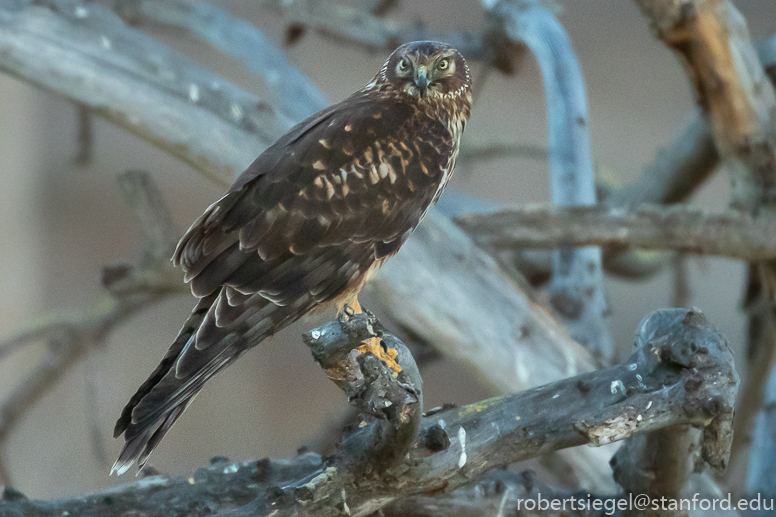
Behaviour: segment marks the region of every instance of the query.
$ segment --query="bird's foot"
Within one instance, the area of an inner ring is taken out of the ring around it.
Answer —
[[[378,337],[374,337],[362,341],[362,344],[355,349],[361,354],[370,352],[381,360],[396,373],[400,372],[402,369],[396,361],[398,354],[397,350],[393,348],[388,348],[384,341]]]

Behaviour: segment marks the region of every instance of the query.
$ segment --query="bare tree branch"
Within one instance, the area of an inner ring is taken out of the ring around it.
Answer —
[[[594,369],[594,362],[586,351],[567,337],[563,331],[546,312],[530,301],[498,267],[494,259],[481,249],[447,218],[435,210],[431,210],[399,253],[386,264],[367,287],[385,303],[392,319],[435,346],[444,355],[475,367],[482,380],[500,391],[512,392]]]
[[[495,49],[488,48],[488,41],[480,34],[467,32],[433,33],[421,24],[402,26],[396,21],[374,15],[359,8],[332,2],[317,0],[302,2],[285,2],[281,0],[262,0],[261,4],[272,10],[289,24],[301,27],[309,27],[340,42],[359,46],[374,51],[378,50],[391,51],[401,44],[409,41],[433,39],[446,42],[461,51],[468,60],[480,60],[491,57]]]
[[[548,144],[552,202],[562,206],[584,206],[596,204],[596,191],[593,170],[586,93],[581,68],[564,29],[553,15],[536,1],[527,0],[516,2],[499,1],[493,9],[494,13],[502,17],[507,36],[513,41],[527,45],[536,57],[542,72],[546,100],[548,124]],[[604,295],[601,250],[597,248],[563,249],[553,253],[553,273],[550,284],[550,303],[575,340],[592,351],[599,361],[607,363],[611,360],[613,352],[611,337],[604,317],[608,312]]]
[[[658,37],[677,53],[694,85],[698,102],[708,114],[715,143],[723,157],[730,159],[735,166],[733,180],[733,205],[751,210],[772,204],[776,198],[776,144],[772,137],[774,112],[776,108],[776,96],[750,39],[744,18],[729,1],[709,2],[701,1],[681,2],[677,0],[635,0],[649,19]]]
[[[235,170],[243,170],[266,146],[291,125],[291,121],[275,112],[271,107],[222,78],[198,66],[184,56],[134,29],[129,28],[105,6],[90,2],[51,0],[43,5],[30,1],[1,0],[0,8],[0,69],[27,81],[63,95],[159,147],[215,179],[222,181],[233,176]]]
[[[679,425],[646,434],[633,436],[626,439],[611,461],[615,480],[630,494],[648,494],[653,499],[665,498],[674,500],[680,497],[692,474],[695,470],[696,456],[700,454],[702,439],[701,431],[688,425]],[[658,318],[648,318],[640,325],[634,346],[636,349],[655,339],[662,323]],[[670,510],[663,511],[650,508],[629,508],[625,515],[664,516],[672,516],[678,514]],[[729,446],[732,440],[732,417],[722,428],[725,435],[722,439]],[[724,454],[729,454],[729,448]]]
[[[196,1],[172,0],[112,0],[118,13],[135,24],[160,23],[164,25],[184,28],[225,53],[237,57],[255,74],[262,78],[266,85],[269,104],[293,120],[302,120],[327,106],[328,102],[322,91],[297,68],[289,63],[284,53],[272,43],[255,27],[211,5]]]
[[[759,58],[749,35],[745,20],[729,0],[714,2],[696,0],[687,2],[672,0],[636,0],[660,39],[677,54],[694,86],[698,103],[709,118],[711,133],[718,151],[730,166],[732,185],[731,206],[753,213],[771,213],[776,205],[776,93],[765,72],[763,55],[772,52],[768,45],[763,46]],[[776,288],[776,260],[750,263],[746,303],[750,318],[750,349],[763,348],[749,356],[757,356],[761,364],[772,361],[773,336],[767,336],[758,329],[768,320],[772,320]],[[751,399],[760,400],[765,376],[761,369],[758,374],[748,378],[744,391]],[[745,406],[738,429],[748,424],[754,413],[751,406]],[[741,449],[740,443],[747,438],[746,434],[738,433],[736,449]]]
[[[462,144],[460,153],[457,162],[459,164],[479,162],[490,160],[508,158],[520,158],[538,160],[547,160],[547,150],[544,146],[507,142],[489,142],[475,143],[468,141]]]
[[[189,515],[194,508],[221,512],[254,498],[253,502],[229,515],[284,515],[313,514],[326,517],[343,514],[366,515],[404,497],[440,490],[455,490],[486,471],[549,451],[581,444],[599,445],[676,425],[689,424],[704,428],[703,457],[714,467],[724,466],[730,446],[730,427],[738,381],[728,343],[700,313],[677,309],[657,312],[642,324],[651,331],[648,339],[625,364],[553,383],[529,391],[492,399],[423,418],[414,448],[394,466],[363,474],[363,463],[346,461],[363,453],[371,455],[375,423],[369,423],[347,437],[340,454],[321,464],[309,455],[295,460],[275,463],[266,461],[213,467],[198,472],[193,478],[173,480],[155,477],[105,492],[70,501],[40,502],[17,497],[0,502],[0,510],[32,512],[47,516],[66,511],[73,515],[120,515],[129,510],[155,515]],[[332,347],[333,351],[348,349],[370,335],[381,334],[366,315],[351,316],[335,341],[348,344]],[[308,342],[319,341],[343,320],[310,332]],[[345,385],[359,384],[357,375],[344,380]],[[371,353],[353,353],[348,358],[369,358]],[[280,473],[286,476],[285,488],[278,488]],[[398,417],[385,415],[386,421]]]
[[[634,209],[599,207],[551,207],[531,206],[480,215],[472,214],[456,218],[456,222],[478,244],[489,249],[502,250],[517,248],[559,248],[563,246],[617,245],[649,249],[669,249],[689,253],[719,256],[744,260],[764,260],[776,258],[776,218],[766,214],[755,216],[736,211],[713,214],[686,205],[664,206],[638,206]]]

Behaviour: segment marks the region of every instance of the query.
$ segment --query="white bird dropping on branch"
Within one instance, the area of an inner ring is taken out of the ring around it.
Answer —
[[[465,429],[461,426],[458,431],[457,435],[461,446],[461,454],[458,461],[458,467],[461,468],[466,464],[467,460],[466,448],[465,444],[466,438],[466,433]]]

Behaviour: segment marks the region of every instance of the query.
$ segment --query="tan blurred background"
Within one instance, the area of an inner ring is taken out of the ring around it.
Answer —
[[[181,233],[223,190],[181,163],[104,121],[95,120],[95,160],[87,167],[75,166],[77,111],[71,103],[0,74],[0,339],[25,328],[48,312],[75,312],[100,293],[100,266],[137,258],[141,242],[116,187],[116,175],[127,169],[148,169],[162,188]],[[190,297],[177,297],[139,315],[112,335],[107,346],[76,366],[57,387],[29,412],[2,450],[15,487],[34,499],[73,495],[131,481],[131,476],[107,477],[121,444],[111,439],[113,425],[123,404],[154,368],[194,303]],[[207,386],[150,459],[161,472],[185,475],[219,454],[237,460],[287,456],[316,437],[322,427],[345,409],[346,400],[316,367],[298,336],[310,323],[295,326],[251,352]],[[695,106],[687,80],[674,56],[654,39],[634,3],[615,0],[564,1],[561,19],[570,35],[587,81],[594,157],[599,172],[615,182],[627,183],[671,140]],[[517,77],[492,76],[479,89],[473,116],[464,138],[479,142],[495,138],[542,145],[545,140],[545,112],[540,74],[530,57]],[[385,53],[371,54],[310,34],[288,52],[290,60],[316,81],[332,101],[340,100],[367,82],[383,63]],[[448,188],[505,203],[547,202],[549,195],[546,161],[518,160],[493,161],[459,169]],[[743,344],[743,320],[739,305],[744,268],[738,262],[716,259],[691,259],[691,304],[703,309],[739,352]],[[606,280],[612,310],[611,325],[616,342],[626,355],[637,323],[650,311],[671,304],[672,276],[667,272],[646,284]],[[433,29],[476,29],[484,24],[479,3],[473,0],[404,1],[396,17],[411,21],[420,15]],[[468,403],[489,395],[461,366],[440,361],[424,373],[426,408],[446,402]],[[248,90],[260,92],[258,82],[237,62],[179,34],[155,34]],[[44,344],[29,346],[0,364],[0,396],[7,395],[33,363],[45,355]],[[747,19],[755,40],[776,32],[776,8],[772,0],[740,0],[735,3]],[[213,2],[264,30],[275,42],[282,41],[282,23],[250,0]],[[728,204],[728,182],[722,170],[694,202],[719,211]],[[105,460],[100,460],[91,427],[96,420],[104,447]],[[378,303],[365,303],[380,315]]]

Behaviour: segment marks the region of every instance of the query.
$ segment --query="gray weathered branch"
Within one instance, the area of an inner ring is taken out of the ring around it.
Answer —
[[[261,3],[278,15],[288,24],[299,27],[309,27],[342,43],[347,43],[372,50],[391,51],[403,43],[411,41],[432,39],[446,42],[461,51],[468,60],[493,59],[492,54],[497,51],[482,34],[466,32],[433,33],[422,24],[402,25],[394,20],[377,16],[357,7],[321,0],[311,0],[299,2],[287,2],[280,0],[262,0]]]
[[[0,69],[31,83],[61,94],[159,147],[213,178],[224,181],[234,176],[234,171],[244,169],[266,146],[291,125],[290,119],[281,116],[271,107],[223,78],[196,65],[193,61],[137,30],[127,27],[108,7],[91,2],[54,0],[36,3],[30,0],[0,0]]]
[[[257,28],[205,2],[180,0],[112,0],[115,10],[134,25],[154,23],[185,29],[227,54],[239,58],[253,73],[262,78],[267,88],[267,97],[269,104],[293,120],[302,120],[327,106],[328,102],[322,91],[297,68],[289,63],[284,52],[271,43]]]
[[[773,52],[769,45],[763,45],[759,57],[749,35],[745,19],[729,0],[713,2],[698,0],[680,2],[676,0],[635,0],[648,18],[657,37],[676,53],[694,87],[698,104],[708,116],[715,146],[731,173],[731,207],[753,213],[773,213],[776,206],[776,91],[766,75],[765,68],[770,68],[763,56]],[[750,357],[756,357],[758,362],[744,389],[749,401],[739,416],[738,430],[747,429],[756,409],[750,401],[760,401],[766,376],[762,365],[771,362],[774,348],[773,336],[762,332],[767,320],[772,320],[774,303],[776,299],[776,260],[751,262],[745,302],[749,313]],[[736,449],[741,450],[748,433],[738,432]]]
[[[312,514],[320,516],[366,515],[408,496],[462,487],[484,472],[554,450],[583,444],[600,445],[677,425],[692,425],[703,429],[702,457],[712,466],[724,467],[730,447],[730,428],[738,380],[728,344],[700,313],[679,309],[655,312],[642,326],[644,343],[625,364],[545,385],[529,391],[496,398],[424,417],[414,447],[394,465],[364,473],[362,464],[342,460],[367,449],[344,447],[338,455],[324,463],[309,455],[292,461],[220,465],[200,471],[188,480],[172,480],[156,477],[75,500],[51,502],[31,501],[18,494],[0,503],[0,509],[49,515],[66,511],[73,515],[121,515],[130,510],[155,515],[188,515],[194,508],[225,511],[251,499],[255,500],[229,515],[287,515]],[[353,316],[344,328],[341,321],[311,332],[307,343],[321,342],[323,329],[342,328],[346,351],[369,335],[379,334],[368,316]],[[349,434],[345,443],[373,444],[371,423]],[[370,353],[348,353],[350,358],[369,357]],[[285,482],[278,480],[282,471]]]
[[[554,16],[537,1],[523,0],[516,2],[500,1],[492,10],[503,19],[506,34],[514,43],[522,43],[529,47],[535,56],[541,69],[546,99],[548,126],[548,148],[552,203],[563,206],[587,206],[596,204],[596,194],[585,87],[581,69],[566,32]],[[553,272],[549,288],[551,305],[557,315],[569,329],[572,338],[593,352],[597,359],[606,364],[611,360],[613,352],[611,338],[605,317],[608,312],[603,287],[602,257],[600,248],[589,247],[577,249],[561,249],[553,253]]]
[[[632,209],[601,207],[554,207],[530,206],[514,208],[480,215],[474,214],[459,217],[455,220],[475,242],[489,249],[502,250],[517,248],[559,248],[565,246],[614,245],[656,250],[667,249],[684,252],[749,260],[776,259],[776,218],[767,214],[753,216],[737,211],[730,211],[714,214],[685,205],[666,206],[638,206]]]

